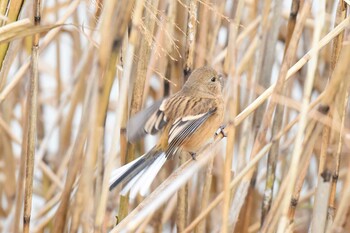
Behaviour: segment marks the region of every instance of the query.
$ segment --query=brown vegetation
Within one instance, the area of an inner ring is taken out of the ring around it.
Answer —
[[[348,1],[312,0],[273,1],[241,0],[126,0],[110,1],[104,0],[44,1],[2,0],[0,7],[0,231],[7,232],[147,232],[235,232],[350,232],[350,177],[349,173],[350,125],[348,105],[350,78],[350,58]],[[229,78],[225,92],[226,107],[226,139],[219,135],[193,161],[185,152],[167,163],[158,176],[149,195],[132,200],[119,194],[120,189],[108,192],[108,181],[112,169],[132,160],[149,148],[149,139],[133,145],[127,141],[125,127],[128,118],[153,101],[178,91],[192,70],[203,65],[212,66]]]

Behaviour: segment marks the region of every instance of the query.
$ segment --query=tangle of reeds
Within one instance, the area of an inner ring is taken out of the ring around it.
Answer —
[[[279,232],[350,232],[350,121],[349,100],[350,72],[349,1],[345,0],[267,0],[263,1],[253,0],[49,0],[45,1],[1,0],[0,6],[0,232],[205,232]],[[126,135],[126,125],[129,118],[152,102],[178,91],[192,71],[200,66],[211,66],[226,76],[228,80],[225,90],[226,111],[225,118],[227,138],[217,137],[197,155],[197,161],[184,153],[169,161],[158,175],[149,195],[132,200],[119,194],[120,188],[109,192],[108,187],[109,177],[113,169],[133,160],[150,148],[158,137],[148,137],[135,144],[128,143]]]

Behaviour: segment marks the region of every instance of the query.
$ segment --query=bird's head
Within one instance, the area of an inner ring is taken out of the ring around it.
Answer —
[[[222,94],[223,86],[224,88],[225,82],[224,77],[220,74],[217,73],[217,71],[210,67],[202,67],[193,71],[184,85],[184,88],[190,91],[197,91],[208,94],[209,95],[217,96]]]

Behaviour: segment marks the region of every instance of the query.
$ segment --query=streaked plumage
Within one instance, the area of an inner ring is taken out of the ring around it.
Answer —
[[[224,82],[214,69],[207,67],[197,69],[193,72],[181,90],[173,95],[161,101],[157,101],[150,107],[135,115],[128,123],[127,128],[129,141],[135,142],[146,134],[154,134],[161,131],[160,138],[156,146],[147,153],[136,160],[117,169],[113,173],[110,182],[110,190],[119,184],[124,183],[122,194],[130,191],[130,198],[135,197],[139,192],[144,196],[153,180],[167,159],[171,158],[180,149],[184,150],[192,154],[195,153],[204,146],[222,124],[224,115],[224,103],[222,93]]]

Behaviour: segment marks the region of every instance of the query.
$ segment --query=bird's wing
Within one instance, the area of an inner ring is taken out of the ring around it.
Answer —
[[[179,118],[175,121],[170,129],[168,142],[169,146],[167,151],[166,153],[167,157],[173,155],[184,142],[184,141],[194,133],[209,117],[215,113],[216,109],[215,107],[209,110],[209,111],[195,115],[184,116],[184,117]]]
[[[147,134],[154,134],[163,128],[167,121],[166,117],[164,114],[164,109],[167,99],[163,99],[155,102],[149,107],[139,112],[130,119],[127,124],[127,134],[129,142],[134,142],[138,140]]]

